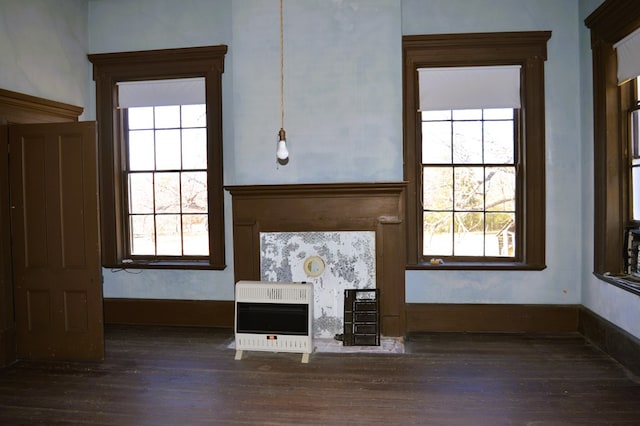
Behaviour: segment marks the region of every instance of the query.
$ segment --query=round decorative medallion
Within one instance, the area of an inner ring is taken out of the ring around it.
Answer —
[[[306,274],[310,277],[316,277],[320,275],[324,272],[325,264],[321,257],[315,256],[311,256],[304,261],[303,267]]]

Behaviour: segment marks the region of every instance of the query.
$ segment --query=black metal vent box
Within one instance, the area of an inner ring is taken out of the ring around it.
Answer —
[[[344,323],[343,346],[380,346],[380,333],[379,320],[380,316],[379,301],[379,289],[346,289],[344,295]]]

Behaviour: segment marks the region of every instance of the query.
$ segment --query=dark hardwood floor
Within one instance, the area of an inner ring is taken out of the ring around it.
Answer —
[[[640,381],[577,334],[549,335],[426,334],[412,336],[407,342],[408,353],[403,355],[313,354],[309,364],[301,364],[299,355],[287,353],[245,352],[243,360],[234,361],[234,351],[226,347],[232,340],[231,330],[159,327],[109,326],[106,330],[106,360],[100,363],[22,361],[0,371],[0,425],[73,424],[102,425],[307,424],[330,425],[350,424],[421,425],[527,425],[640,424]]]

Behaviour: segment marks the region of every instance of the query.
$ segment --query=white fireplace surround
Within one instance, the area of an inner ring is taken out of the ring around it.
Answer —
[[[376,274],[375,231],[332,231],[328,232],[260,232],[260,269],[262,281],[277,282],[305,282],[313,284],[314,305],[313,338],[334,338],[336,334],[343,334],[344,289],[367,289],[376,288]]]

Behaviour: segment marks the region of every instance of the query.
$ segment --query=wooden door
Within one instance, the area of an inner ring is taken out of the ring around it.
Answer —
[[[70,123],[15,125],[9,126],[10,159],[11,217],[17,357],[21,358],[40,359],[103,359],[104,354],[101,265],[100,260],[96,142],[95,122]]]

